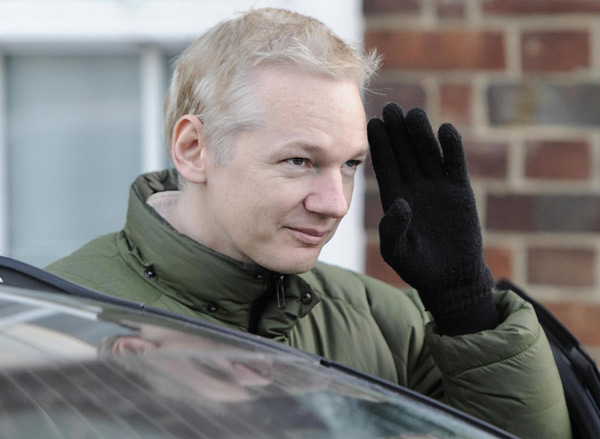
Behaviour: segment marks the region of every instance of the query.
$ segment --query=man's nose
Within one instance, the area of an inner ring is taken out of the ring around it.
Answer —
[[[311,189],[310,193],[305,199],[305,208],[312,212],[334,218],[340,218],[346,215],[349,209],[353,186],[353,182],[349,181],[345,181],[340,171],[336,172],[324,173],[314,180]]]

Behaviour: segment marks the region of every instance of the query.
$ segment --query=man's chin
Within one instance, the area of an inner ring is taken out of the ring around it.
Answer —
[[[301,264],[278,264],[274,266],[270,267],[265,267],[274,272],[288,275],[305,273],[311,270],[315,266],[317,261],[311,263]]]
[[[279,257],[260,265],[274,272],[285,274],[301,274],[309,271],[316,265],[320,252],[313,249],[311,252],[302,251],[294,259],[292,253],[298,253],[296,252],[292,252],[284,257]]]

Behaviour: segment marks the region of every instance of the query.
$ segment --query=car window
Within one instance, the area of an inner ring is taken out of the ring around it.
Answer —
[[[390,385],[339,372],[335,367],[325,367],[319,358],[276,347],[208,325],[196,325],[115,306],[71,299],[62,301],[57,294],[13,294],[10,289],[0,289],[0,437],[21,438],[373,438],[487,438],[508,437],[493,428],[467,420],[453,411]]]

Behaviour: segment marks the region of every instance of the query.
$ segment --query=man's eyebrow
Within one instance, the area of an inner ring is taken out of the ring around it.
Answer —
[[[355,156],[363,159],[367,157],[369,153],[369,146],[364,146],[359,150]]]
[[[327,147],[317,145],[303,142],[290,142],[290,143],[283,145],[281,149],[285,151],[286,150],[300,150],[307,153],[311,154],[315,154],[329,151]],[[357,152],[352,156],[358,158],[365,158],[368,154],[369,150],[369,146],[364,146],[357,150]]]
[[[326,150],[326,148],[316,145],[303,142],[289,142],[291,143],[284,144],[281,149],[284,150],[301,150],[308,153],[317,153]]]

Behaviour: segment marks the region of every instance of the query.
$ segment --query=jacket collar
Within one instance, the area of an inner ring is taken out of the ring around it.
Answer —
[[[142,175],[134,183],[131,189],[126,224],[123,232],[128,242],[128,248],[121,252],[130,265],[144,273],[151,272],[149,282],[153,282],[164,294],[197,312],[208,315],[228,325],[247,331],[252,305],[264,294],[274,288],[274,273],[258,265],[240,262],[207,247],[178,232],[153,208],[146,203],[150,195],[178,189],[176,170],[166,170],[160,172]],[[318,293],[302,278],[306,275],[287,275],[283,280],[286,303],[285,310],[278,310],[275,295],[267,300],[258,328],[258,333],[265,332],[272,338],[286,335],[297,320],[307,314],[319,301]],[[311,300],[306,300],[310,294]]]

